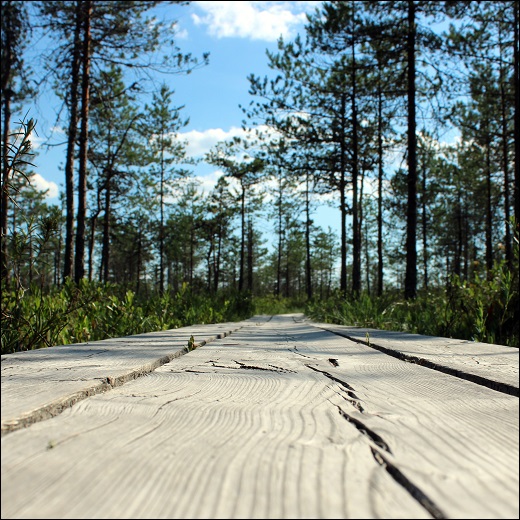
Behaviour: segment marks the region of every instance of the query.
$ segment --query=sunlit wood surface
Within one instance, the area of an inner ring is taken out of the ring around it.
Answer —
[[[257,316],[244,322],[201,326],[14,355],[2,356],[2,439],[1,518],[519,518],[519,451],[518,350],[497,346],[312,323],[301,315]],[[192,334],[198,347],[188,352],[187,342]]]

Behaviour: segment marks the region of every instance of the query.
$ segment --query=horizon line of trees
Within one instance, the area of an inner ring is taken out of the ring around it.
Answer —
[[[66,279],[119,283],[140,293],[176,291],[186,283],[200,291],[325,298],[336,289],[357,298],[363,290],[378,297],[391,287],[402,291],[406,299],[415,299],[419,290],[445,286],[455,276],[469,282],[476,276],[491,276],[495,264],[502,261],[518,277],[518,225],[520,221],[518,148],[520,140],[518,1],[360,1],[324,2],[308,20],[303,33],[291,41],[279,40],[278,51],[266,54],[273,75],[263,78],[250,74],[251,104],[244,108],[244,126],[258,129],[254,138],[220,143],[205,158],[225,172],[209,194],[201,194],[189,171],[193,163],[176,134],[188,123],[183,107],[174,106],[174,91],[161,81],[151,94],[144,89],[146,75],[188,73],[207,63],[207,54],[200,61],[176,48],[161,63],[148,61],[173,35],[146,15],[161,2],[116,2],[78,1],[2,2],[2,208],[1,278],[3,286],[29,287],[34,281],[46,288],[62,285]],[[54,44],[41,60],[67,115],[67,146],[64,166],[65,192],[61,207],[49,206],[31,182],[30,150],[24,146],[35,122],[22,120],[21,133],[13,129],[13,113],[23,113],[35,93],[27,79],[33,73],[24,61],[24,47],[30,43],[31,30],[50,35]],[[335,198],[341,224],[340,237],[313,224],[316,207],[324,195]],[[275,236],[274,248],[268,249],[261,227],[267,219]],[[443,133],[454,129],[461,138],[450,145],[441,142]]]

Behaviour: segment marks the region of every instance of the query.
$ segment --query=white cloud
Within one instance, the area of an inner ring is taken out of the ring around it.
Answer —
[[[59,186],[54,182],[45,180],[40,174],[36,173],[31,176],[31,182],[34,186],[38,190],[43,192],[48,190],[47,194],[47,198],[54,198],[58,197],[59,191]]]
[[[204,155],[220,141],[228,140],[234,137],[243,137],[247,134],[241,127],[232,127],[227,131],[220,128],[215,128],[202,131],[203,132],[195,130],[177,134],[179,140],[187,142],[187,152],[189,156],[196,157],[200,157]]]
[[[306,22],[306,12],[313,10],[320,2],[258,1],[243,1],[197,1],[193,3],[202,11],[203,15],[192,14],[192,19],[196,25],[206,25],[210,35],[218,38],[233,37],[246,38],[254,40],[276,41],[281,35],[285,38],[292,38],[298,27]]]
[[[237,137],[246,139],[253,138],[255,134],[255,130],[232,126],[228,131],[221,128],[214,128],[201,131],[193,130],[177,134],[177,139],[187,143],[186,150],[188,155],[192,157],[202,157],[214,147],[218,142],[231,140],[232,138]],[[261,124],[257,129],[265,135],[275,135],[276,132],[271,128]]]
[[[203,176],[197,176],[196,178],[200,183],[200,188],[201,192],[203,192],[207,195],[213,190],[217,183],[219,178],[225,173],[221,170],[216,170],[211,173],[207,175]]]

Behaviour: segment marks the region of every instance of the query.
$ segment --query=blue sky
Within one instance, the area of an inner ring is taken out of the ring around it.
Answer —
[[[175,92],[173,99],[175,105],[185,107],[181,113],[191,121],[182,131],[180,137],[189,141],[188,152],[195,157],[200,157],[218,142],[243,133],[241,127],[244,115],[239,105],[248,105],[252,98],[248,93],[249,87],[248,75],[252,73],[262,77],[270,73],[265,49],[275,51],[280,34],[287,40],[295,37],[298,32],[303,32],[307,13],[312,13],[323,2],[313,1],[193,1],[188,6],[162,5],[155,12],[158,18],[176,22],[176,44],[184,52],[200,58],[204,52],[210,52],[209,65],[198,69],[187,75],[165,75],[158,77],[157,81],[165,81]],[[57,202],[58,190],[63,191],[64,174],[61,168],[65,155],[65,145],[48,148],[43,144],[64,142],[64,135],[56,125],[56,111],[62,104],[54,95],[49,87],[40,93],[33,106],[25,107],[30,109],[29,116],[37,119],[39,137],[34,140],[38,153],[34,161],[38,175],[37,182],[42,189],[49,188],[49,201]],[[202,181],[202,186],[207,193],[222,172],[210,165],[202,163],[194,168],[194,175]],[[323,207],[315,214],[316,222],[326,229],[329,225],[337,231],[339,224],[339,210]],[[37,64],[39,51],[46,45],[42,42],[29,48],[28,61]],[[62,126],[66,124],[66,114],[62,113]]]
[[[323,3],[318,1],[243,1],[193,1],[186,5],[169,5],[166,1],[153,11],[157,18],[176,23],[176,45],[184,52],[200,58],[205,51],[210,53],[209,64],[186,75],[163,75],[155,78],[157,85],[164,80],[175,92],[173,101],[176,106],[184,106],[182,113],[184,118],[189,117],[190,121],[179,137],[188,141],[188,153],[199,159],[218,142],[243,133],[241,128],[244,115],[239,105],[247,106],[251,100],[248,77],[252,73],[260,77],[273,74],[268,65],[266,50],[276,51],[278,38],[281,34],[287,41],[293,39],[299,32],[303,34],[307,13],[312,13]],[[62,111],[62,122],[56,123],[56,114],[62,104],[49,86],[40,92],[33,105],[25,106],[19,117],[29,110],[29,116],[37,120],[38,137],[33,141],[39,154],[34,160],[38,187],[49,190],[49,201],[58,202],[58,191],[63,191],[64,175],[61,167],[65,157],[65,134],[60,128],[67,124],[67,113]],[[339,235],[340,217],[336,203],[333,208],[322,203],[315,212],[314,221],[326,231],[329,226]],[[202,187],[207,194],[222,173],[215,167],[201,162],[193,170],[193,175],[200,180]],[[41,52],[49,50],[45,41],[34,41],[28,48],[26,60],[36,72],[41,61]],[[262,222],[262,232],[272,233],[272,224]],[[45,144],[53,144],[50,149]]]
[[[156,79],[166,82],[175,92],[173,100],[175,105],[184,106],[183,115],[190,118],[188,126],[183,129],[182,136],[190,141],[189,152],[198,155],[205,152],[218,141],[241,133],[240,127],[244,116],[238,104],[247,105],[250,100],[248,75],[252,73],[262,76],[270,72],[267,64],[266,49],[275,50],[277,37],[281,34],[286,38],[291,38],[304,28],[305,12],[311,12],[322,2],[283,2],[243,1],[195,1],[186,6],[165,5],[156,10],[158,17],[177,21],[176,42],[183,52],[189,52],[199,58],[205,51],[210,53],[210,64],[187,75],[163,75]],[[57,164],[63,160],[66,146],[58,146],[49,151],[41,144],[49,142],[56,144],[64,139],[55,128],[56,113],[61,104],[48,87],[39,94],[33,106],[27,105],[24,110],[30,109],[29,116],[37,119],[39,137],[34,140],[39,154],[35,161],[40,173],[45,180],[59,185],[63,180]],[[25,62],[38,63],[38,53],[46,46],[41,43],[29,49]],[[198,169],[197,173],[209,171],[207,167]],[[66,114],[62,114],[62,125],[66,124]],[[52,127],[54,130],[51,139],[47,142]],[[56,186],[51,186],[51,192],[55,195]]]

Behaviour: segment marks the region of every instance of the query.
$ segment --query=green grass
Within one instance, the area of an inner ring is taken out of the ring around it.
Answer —
[[[415,300],[404,300],[401,294],[390,290],[380,297],[371,297],[364,292],[356,299],[337,293],[327,300],[308,303],[305,312],[310,317],[318,321],[347,325],[398,331],[500,344],[519,347],[519,307],[518,278],[502,263],[497,263],[489,276],[477,276],[470,282],[463,282],[457,277],[453,277],[446,288],[438,288],[420,292]]]

